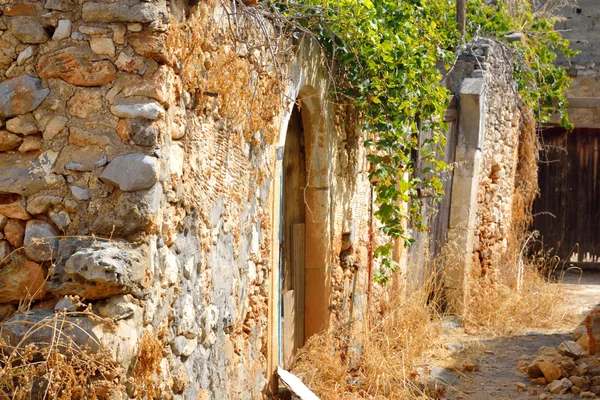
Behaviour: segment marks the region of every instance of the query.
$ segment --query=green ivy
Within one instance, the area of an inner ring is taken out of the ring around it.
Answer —
[[[281,3],[268,3],[278,12],[313,33],[336,64],[336,95],[348,97],[359,108],[364,129],[370,138],[364,144],[370,149],[368,158],[372,166],[370,177],[376,191],[377,217],[381,223],[383,233],[392,239],[403,239],[407,246],[414,242],[403,221],[410,221],[410,227],[422,230],[426,227],[421,213],[423,192],[439,200],[443,194],[440,172],[449,168],[442,160],[447,126],[442,122],[451,94],[440,84],[442,77],[439,70],[442,65],[447,71],[455,59],[455,53],[462,43],[456,27],[454,0],[292,0]],[[515,76],[522,99],[536,110],[540,122],[548,121],[553,111],[557,109],[563,121],[567,125],[564,91],[568,85],[568,78],[563,70],[554,66],[555,50],[571,55],[567,42],[553,29],[554,21],[550,18],[535,18],[528,1],[524,0],[522,9],[514,16],[502,0],[498,6],[488,6],[477,0],[471,0],[468,5],[467,18],[468,39],[474,35],[495,37],[502,41],[508,32],[523,30],[534,40],[507,44],[515,51]],[[383,267],[374,277],[383,283],[397,267],[391,256],[392,244],[388,243],[375,250],[375,255],[381,259]],[[416,172],[415,160],[418,155],[425,168]],[[427,139],[419,140],[419,132],[428,131]]]

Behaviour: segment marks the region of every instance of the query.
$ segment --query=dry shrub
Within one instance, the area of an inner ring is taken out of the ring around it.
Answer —
[[[471,280],[471,296],[467,313],[465,317],[465,325],[485,333],[496,336],[500,336],[523,333],[526,329],[545,328],[552,328],[565,319],[563,313],[559,306],[562,302],[563,294],[559,284],[552,284],[542,277],[531,264],[523,265],[522,282],[520,288],[515,284],[510,284],[500,281],[495,281],[488,277]]]
[[[0,324],[0,399],[24,400],[35,399],[62,399],[66,400],[85,399],[101,399],[109,397],[112,391],[122,390],[115,379],[122,371],[110,361],[110,356],[98,348],[98,344],[90,335],[89,340],[90,345],[78,345],[75,341],[71,340],[65,330],[85,332],[77,325],[78,317],[90,317],[90,309],[80,312],[70,312],[62,311],[37,321],[13,321]],[[24,333],[19,343],[11,343],[1,331],[9,328],[9,324],[17,324]],[[39,335],[45,331],[42,335],[51,337],[50,343],[38,343]]]
[[[282,85],[285,81],[284,60],[291,55],[291,44],[286,36],[273,32],[270,26],[257,16],[230,9],[228,5],[219,5],[216,1],[200,2],[190,17],[183,23],[171,22],[167,43],[171,59],[170,63],[177,66],[184,87],[194,99],[196,112],[201,112],[218,114],[230,127],[241,130],[247,142],[258,132],[263,132],[268,143],[272,143],[278,133],[272,122],[289,101],[284,100]],[[219,21],[215,20],[215,10],[228,16]],[[236,7],[245,7],[238,3]]]
[[[162,358],[162,346],[159,340],[152,334],[146,330],[143,333],[139,346],[135,364],[130,382],[133,385],[136,398],[149,399],[157,398],[160,393],[159,385],[160,365]]]
[[[352,362],[344,350],[347,346],[343,346],[331,335],[321,334],[310,338],[308,342],[299,352],[294,363],[293,372],[322,399],[346,399],[350,398],[391,399],[437,398],[436,390],[429,391],[417,382],[416,368],[427,351],[439,345],[439,338],[441,331],[441,321],[436,311],[437,307],[436,300],[431,298],[431,293],[439,292],[432,287],[434,279],[430,279],[429,284],[407,296],[393,291],[391,285],[385,288],[386,295],[379,305],[379,311],[371,318],[372,324],[361,336],[352,339],[353,345],[360,344],[361,352],[357,362]]]

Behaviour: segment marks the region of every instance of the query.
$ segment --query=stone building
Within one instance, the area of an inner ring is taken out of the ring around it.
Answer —
[[[287,367],[294,352],[311,335],[326,330],[361,329],[369,308],[375,264],[370,255],[377,239],[364,139],[354,107],[330,102],[328,65],[318,46],[306,37],[280,36],[278,45],[292,49],[281,58],[274,58],[261,33],[264,21],[219,5],[181,1],[125,1],[0,1],[0,260],[0,315],[5,349],[12,350],[27,336],[26,323],[43,324],[59,317],[78,327],[60,337],[69,343],[104,349],[134,384],[112,387],[110,398],[144,398],[135,388],[136,371],[150,339],[159,347],[154,375],[161,397],[179,399],[255,399],[267,391],[277,365]],[[415,251],[449,240],[466,258],[448,273],[447,285],[459,311],[464,307],[473,255],[482,268],[505,249],[511,221],[521,120],[506,63],[492,42],[480,41],[468,46],[446,84],[456,96],[447,118],[450,123],[447,158],[458,166],[446,180],[448,194],[435,218],[436,229],[421,237]],[[398,252],[406,280],[422,267],[409,252]],[[35,341],[46,344],[54,335],[53,329],[42,329]],[[83,313],[77,298],[92,307]]]

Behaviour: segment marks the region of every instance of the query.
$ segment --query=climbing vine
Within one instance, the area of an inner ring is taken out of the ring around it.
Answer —
[[[462,43],[455,21],[455,2],[451,0],[293,0],[282,3],[268,3],[273,9],[316,38],[328,54],[335,69],[335,101],[352,101],[361,111],[363,126],[369,137],[365,144],[369,149],[370,177],[376,191],[377,217],[381,223],[383,233],[392,239],[403,239],[407,246],[413,242],[408,227],[423,230],[426,225],[421,212],[423,195],[439,199],[443,194],[440,172],[449,168],[442,160],[446,128],[443,119],[451,93],[441,85],[441,70],[449,70]],[[534,109],[539,122],[547,122],[555,113],[567,125],[565,93],[569,80],[564,70],[553,65],[558,50],[568,56],[573,55],[559,33],[553,30],[555,20],[550,16],[536,14],[528,0],[498,0],[497,5],[487,5],[480,0],[469,0],[467,12],[467,39],[485,36],[497,39],[509,53],[514,62],[514,75],[522,101]],[[374,254],[381,258],[383,267],[375,278],[383,283],[397,267],[391,256],[392,243],[378,247]],[[508,33],[519,31],[532,40],[505,41]]]

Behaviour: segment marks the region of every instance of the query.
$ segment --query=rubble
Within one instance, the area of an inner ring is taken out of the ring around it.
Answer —
[[[592,354],[588,346],[588,337],[595,334],[594,320],[598,316],[592,312],[593,316],[586,319],[586,326],[579,326],[573,333],[573,340],[564,341],[556,348],[543,346],[539,350],[536,358],[529,362],[523,359],[519,363],[519,370],[530,378],[531,385],[540,386],[545,386],[548,393],[559,394],[571,393],[582,398],[597,398],[600,394],[600,356]],[[539,398],[550,398],[546,393],[542,393]],[[523,387],[518,390],[525,390]]]

